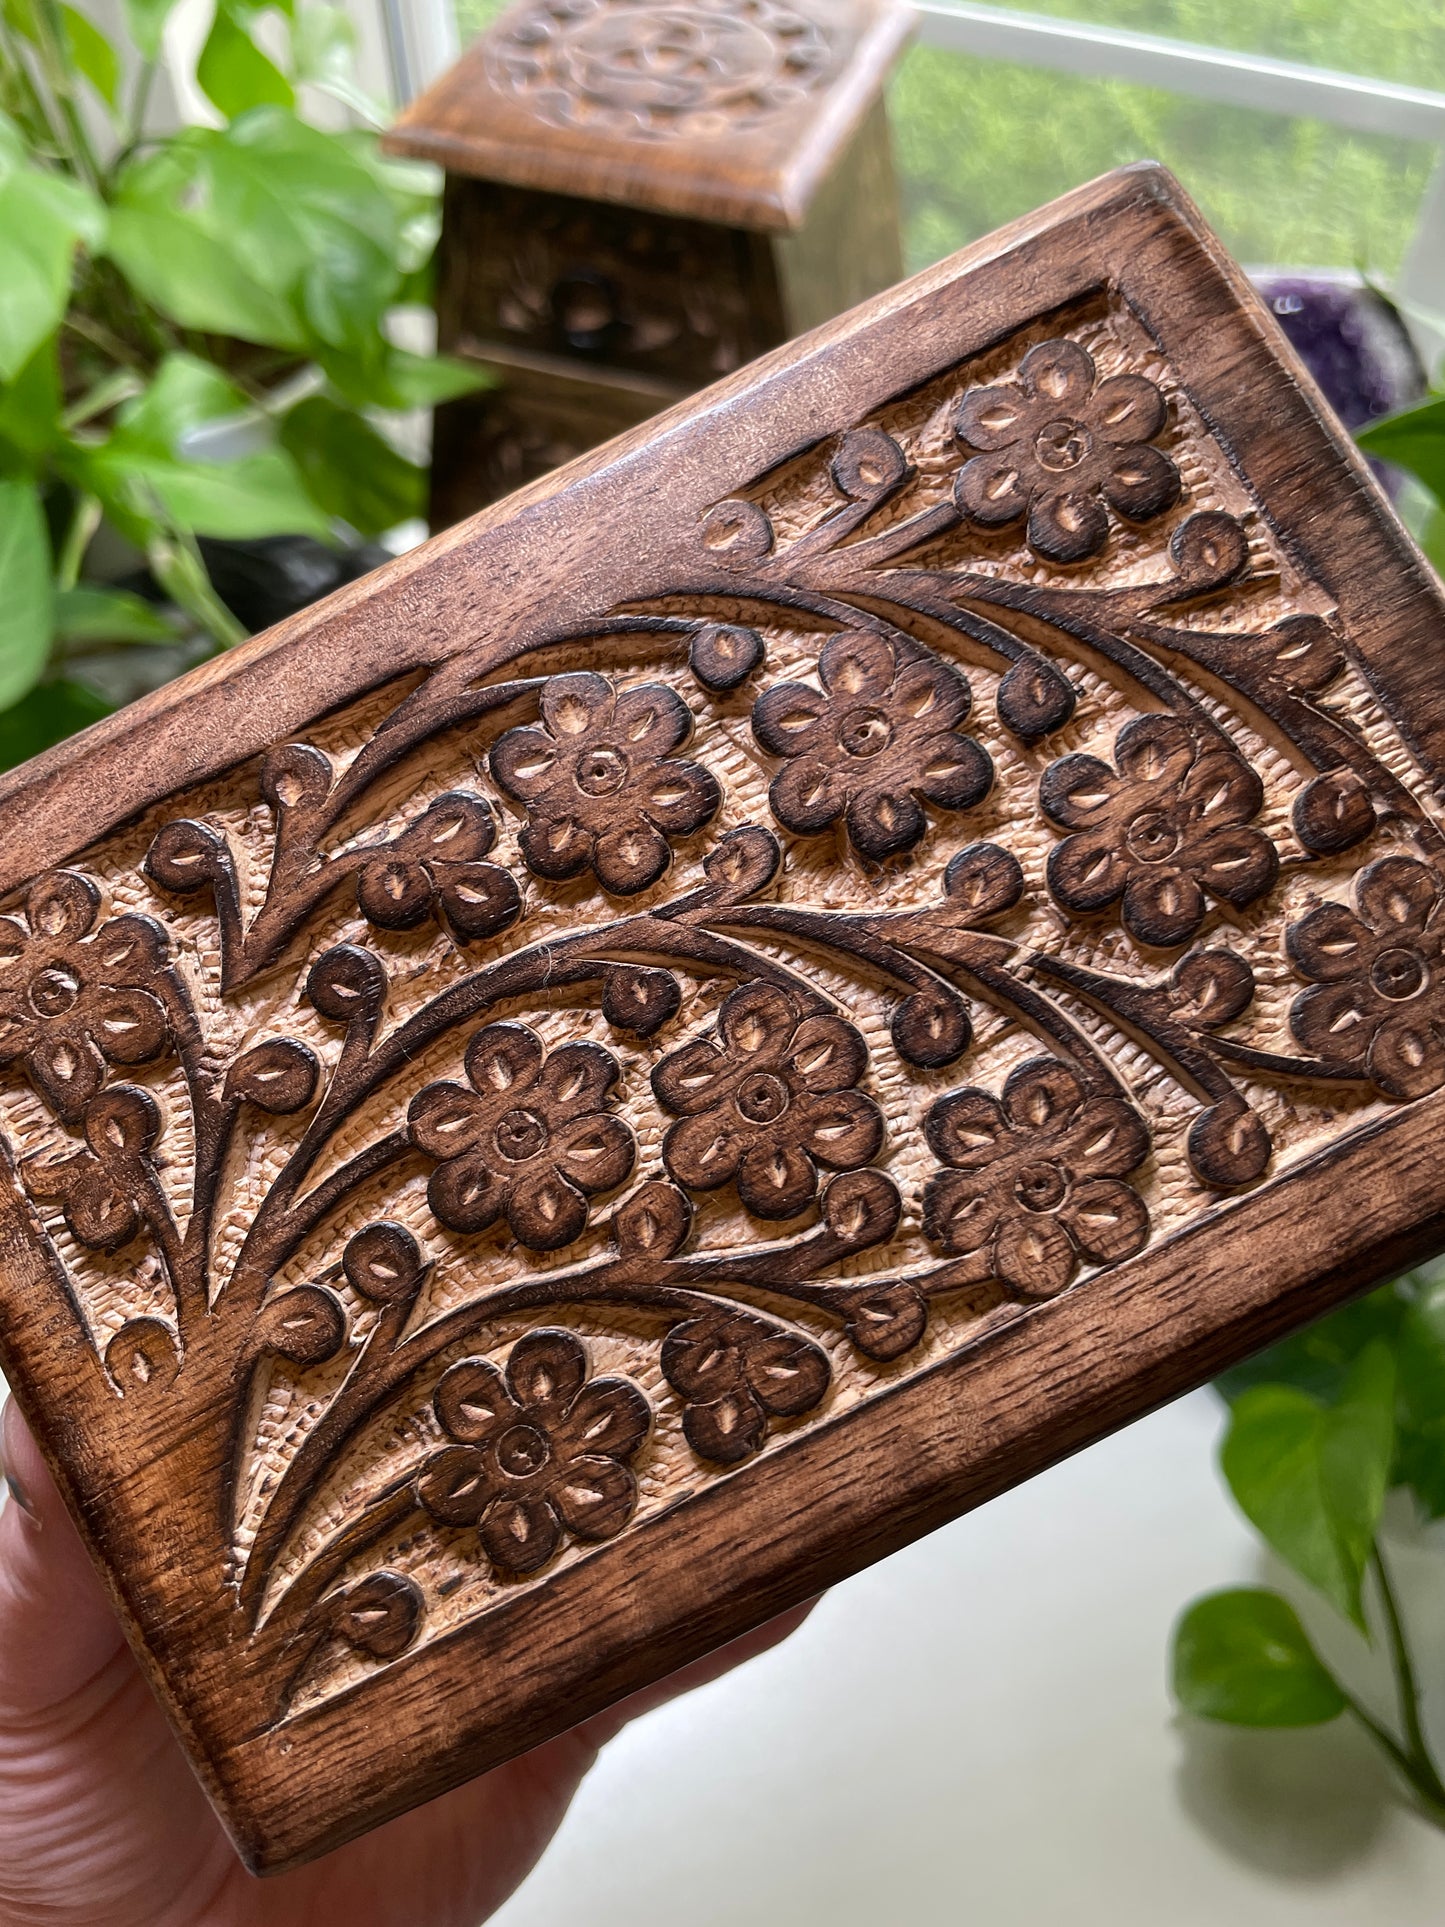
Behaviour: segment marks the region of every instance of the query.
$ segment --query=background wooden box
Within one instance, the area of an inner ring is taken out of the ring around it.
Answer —
[[[391,151],[437,162],[448,171],[436,293],[440,349],[485,364],[497,385],[439,408],[433,458],[431,526],[442,528],[896,281],[902,272],[896,188],[881,90],[914,20],[903,0],[698,0],[686,7],[646,8],[611,0],[580,9],[563,0],[519,0],[403,115],[386,140]]]
[[[0,1126],[13,1176],[0,1195],[0,1355],[160,1694],[250,1864],[291,1865],[531,1744],[1091,1440],[1440,1242],[1445,971],[1437,787],[1445,763],[1440,591],[1257,301],[1170,178],[1147,166],[1112,176],[939,266],[3,779]]]

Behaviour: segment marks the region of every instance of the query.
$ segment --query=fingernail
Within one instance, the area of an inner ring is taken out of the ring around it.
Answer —
[[[18,1507],[33,1519],[39,1518],[26,1490],[14,1476],[7,1474],[5,1478],[5,1485],[10,1497]]]

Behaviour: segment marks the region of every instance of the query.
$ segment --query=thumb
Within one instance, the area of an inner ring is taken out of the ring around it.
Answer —
[[[0,1418],[0,1441],[9,1500],[0,1513],[0,1717],[24,1717],[45,1711],[89,1683],[122,1645],[122,1633],[102,1585],[31,1434],[13,1403],[7,1403]]]

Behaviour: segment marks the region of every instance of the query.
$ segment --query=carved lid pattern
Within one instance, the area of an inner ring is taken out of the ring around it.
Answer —
[[[835,53],[823,25],[803,11],[769,0],[674,0],[674,4],[639,4],[637,0],[542,0],[509,15],[487,42],[488,71],[496,88],[521,100],[541,120],[557,127],[576,127],[646,140],[707,139],[742,133],[795,107],[829,75]]]
[[[761,477],[740,476],[688,532],[672,584],[378,693],[36,881],[0,923],[0,1120],[35,1227],[68,1277],[89,1373],[70,1416],[103,1427],[120,1406],[213,1438],[218,1488],[176,1494],[172,1541],[214,1577],[216,1608],[285,1722],[482,1613],[944,1355],[991,1339],[1343,1127],[1445,1086],[1445,841],[1402,743],[1361,691],[1335,611],[1294,565],[1135,317],[1101,299],[1038,326]],[[546,13],[564,40],[626,11],[578,5]]]

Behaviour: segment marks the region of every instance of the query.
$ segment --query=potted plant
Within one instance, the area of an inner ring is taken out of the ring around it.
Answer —
[[[107,712],[119,693],[242,639],[236,544],[325,543],[336,555],[423,510],[425,473],[383,430],[387,420],[478,385],[476,371],[397,344],[395,316],[407,304],[426,300],[439,182],[431,170],[383,159],[374,134],[375,116],[350,77],[350,25],[338,8],[284,0],[267,8],[220,0],[189,78],[215,110],[217,124],[151,132],[149,114],[172,0],[124,0],[128,43],[119,47],[65,0],[4,0],[0,5],[0,767],[8,767]],[[311,550],[309,574],[317,593],[360,568]],[[313,110],[329,96],[374,123],[327,130]],[[140,677],[116,678],[121,652],[141,659]]]

